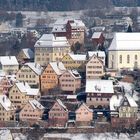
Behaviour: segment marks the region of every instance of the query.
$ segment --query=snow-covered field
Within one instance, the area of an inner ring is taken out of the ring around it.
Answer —
[[[115,133],[102,133],[96,134],[98,133],[92,134],[45,134],[44,138],[51,138],[51,137],[55,138],[53,137],[58,138],[68,138],[72,140],[140,140],[140,132],[136,134],[133,136],[133,137],[127,134],[125,134],[121,133],[119,136]]]

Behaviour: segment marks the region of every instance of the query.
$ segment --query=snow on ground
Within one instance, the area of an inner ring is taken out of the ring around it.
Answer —
[[[46,137],[51,138],[68,138],[72,140],[140,140],[140,133],[135,134],[133,137],[131,137],[127,134],[121,133],[119,136],[115,133],[103,133],[87,134],[67,134],[63,133],[65,134],[61,133],[63,134],[45,134],[44,138],[48,138]]]

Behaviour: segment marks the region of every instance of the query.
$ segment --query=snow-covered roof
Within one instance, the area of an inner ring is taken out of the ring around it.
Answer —
[[[140,50],[140,33],[115,33],[115,35],[110,46],[108,50],[110,51],[114,50],[112,51],[117,50],[119,51],[124,50],[122,51],[126,50],[131,51]]]
[[[23,52],[28,59],[33,59],[34,58],[34,54],[32,50],[30,48],[21,49],[23,50]]]
[[[12,133],[12,135],[14,139],[15,140],[27,140],[27,136],[26,136],[21,133]]]
[[[0,56],[0,63],[3,65],[19,65],[19,64],[15,56]]]
[[[60,99],[58,99],[56,100],[61,107],[64,108],[65,111],[68,111],[66,106],[64,105]]]
[[[125,94],[125,96],[127,99],[131,107],[138,107],[138,106],[134,99],[131,95],[127,94]]]
[[[35,43],[35,47],[70,47],[70,45],[66,37],[56,37],[52,34],[46,34],[42,35],[42,37]]]
[[[82,106],[84,106],[89,112],[93,112],[93,110],[88,107],[84,102],[82,102],[76,111]],[[84,111],[85,111],[85,110],[84,109]]]
[[[74,70],[68,70],[69,73],[76,79],[82,78],[81,77],[77,70],[73,69]]]
[[[13,105],[12,107],[12,104],[8,97],[5,95],[0,95],[0,103],[4,108],[6,111],[14,110],[15,109]]]
[[[103,51],[88,51],[88,53],[89,57],[93,57],[91,56],[96,55],[98,57],[104,57],[105,59],[105,52]]]
[[[31,69],[38,75],[42,75],[41,74],[43,70],[43,67],[40,66],[42,65],[32,62],[27,63],[23,64],[26,65]]]
[[[29,100],[29,102],[33,108],[34,109],[40,109],[41,110],[45,108],[38,102],[38,101],[34,99],[35,100]]]
[[[127,94],[123,95],[125,96],[121,95],[113,95],[110,100],[110,110],[112,111],[116,111],[118,107],[120,107],[123,102],[125,98],[127,99],[131,107],[138,107],[138,106],[134,99],[131,95]]]
[[[54,25],[52,31],[53,33],[60,32],[66,32],[66,30],[65,25]]]
[[[11,140],[12,139],[12,135],[10,131],[11,130],[5,129],[1,130],[0,131],[0,140],[9,140],[10,139]]]
[[[58,75],[59,75],[63,74],[66,70],[66,69],[63,63],[61,62],[51,62],[49,63],[53,69],[56,73]]]
[[[77,99],[77,95],[67,95],[67,99]]]
[[[100,38],[100,37],[102,33],[103,32],[94,32],[92,36],[92,39],[96,39]]]
[[[93,79],[87,79],[86,82],[86,92],[89,93],[114,93],[113,84],[112,80],[107,80]]]
[[[76,61],[85,61],[86,59],[86,55],[82,54],[78,54],[68,53],[71,58]]]
[[[85,27],[85,24],[81,21],[83,20],[79,20],[77,19],[75,20],[71,20],[74,22],[70,22],[70,24],[72,28],[79,27]]]
[[[19,83],[15,83],[18,88],[21,92],[22,93],[23,93],[30,96],[31,95],[35,95],[35,96],[39,94],[39,89],[37,88],[31,88],[27,82],[17,82]]]
[[[123,96],[121,95],[113,95],[110,100],[110,110],[112,111],[116,111],[116,109],[120,106],[122,99],[123,101]]]

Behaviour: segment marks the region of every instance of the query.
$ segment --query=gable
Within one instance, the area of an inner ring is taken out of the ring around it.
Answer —
[[[125,97],[121,104],[121,106],[126,107],[130,107],[130,105],[128,99]]]
[[[90,112],[86,106],[82,104],[83,105],[79,105],[81,106],[76,110],[76,113],[85,112]]]
[[[92,63],[96,61],[99,62],[103,67],[103,64],[101,60],[95,55],[93,55],[89,60],[86,65],[94,65],[96,63]]]
[[[58,110],[56,111],[61,110],[62,111],[63,110],[65,112],[64,108],[60,106],[58,102],[56,101],[50,110],[50,112],[53,111]]]
[[[74,63],[74,60],[69,56],[71,55],[67,54],[62,58],[62,62],[64,62],[64,63],[68,61],[73,61]]]

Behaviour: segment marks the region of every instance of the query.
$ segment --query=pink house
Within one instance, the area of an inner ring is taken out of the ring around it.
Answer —
[[[67,71],[63,73],[59,79],[60,85],[62,91],[69,91],[75,93],[76,89],[79,89],[81,86],[81,77],[77,70],[67,70]]]
[[[24,106],[19,115],[20,120],[24,121],[27,120],[36,120],[34,121],[39,120],[42,118],[42,114],[43,114],[45,108],[36,100],[35,99],[33,100],[29,100],[28,103]]]
[[[78,108],[76,111],[76,122],[89,122],[93,120],[93,110],[88,108],[88,106],[84,103],[82,103]]]
[[[62,102],[60,99],[57,99],[53,106],[52,107],[49,112],[49,122],[50,126],[65,126],[65,125],[68,120],[68,112],[69,112],[67,108]]]

